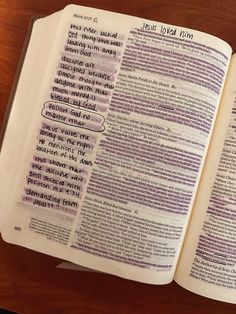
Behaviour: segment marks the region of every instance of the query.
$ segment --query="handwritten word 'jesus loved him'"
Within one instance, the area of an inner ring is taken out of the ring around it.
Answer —
[[[188,39],[192,40],[193,38],[193,34],[190,33],[186,30],[179,30],[179,32],[177,28],[176,28],[164,26],[162,25],[160,29],[160,34],[165,35],[175,36],[179,36],[179,37]],[[141,30],[152,31],[156,31],[157,29],[157,25],[155,24],[147,24],[145,21],[141,27]]]

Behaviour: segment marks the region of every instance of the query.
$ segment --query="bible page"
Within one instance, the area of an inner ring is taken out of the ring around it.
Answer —
[[[235,119],[236,107],[236,56],[233,55],[221,105],[220,108],[204,170],[190,222],[185,243],[181,255],[175,279],[182,286],[194,292],[208,297],[227,302],[236,303],[236,251],[235,247],[236,231],[235,225],[236,209],[236,167],[235,163],[236,145],[236,137],[235,133],[236,127]],[[228,131],[225,137],[225,130]]]
[[[164,284],[170,282],[173,277],[209,143],[231,54],[231,47],[219,39],[196,31],[96,9],[70,5],[64,9],[55,39],[57,44],[50,51],[50,61],[38,96],[33,102],[34,114],[27,130],[28,134],[17,160],[19,168],[8,204],[9,213],[2,235],[6,241],[12,242],[86,266],[127,278],[150,283]],[[3,159],[11,164],[13,160]]]

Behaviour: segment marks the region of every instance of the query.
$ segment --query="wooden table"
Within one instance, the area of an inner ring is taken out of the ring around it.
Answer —
[[[236,306],[212,300],[196,295],[185,290],[174,283],[164,286],[154,286],[142,284],[118,278],[114,276],[97,273],[63,270],[55,268],[60,263],[57,259],[19,247],[5,243],[0,239],[0,307],[20,313],[43,313],[47,314],[56,313],[115,313],[124,314],[133,313],[137,314],[166,313],[185,314],[213,313],[218,314],[235,313]],[[225,40],[236,50],[236,2],[232,0],[219,1],[193,0],[131,0],[127,1],[91,0],[81,0],[74,3],[125,13],[172,24],[188,27],[211,33]],[[35,15],[47,15],[63,8],[70,1],[58,0],[0,0],[0,125],[2,124],[11,88],[30,18]]]

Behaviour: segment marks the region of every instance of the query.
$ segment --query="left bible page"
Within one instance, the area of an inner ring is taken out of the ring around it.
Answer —
[[[3,146],[0,163],[2,177],[1,186],[5,185],[5,192],[2,196],[7,217],[4,223],[2,235],[5,240],[74,262],[85,266],[143,282],[162,284],[170,282],[173,277],[209,143],[231,55],[231,48],[221,40],[207,34],[110,12],[77,6],[68,6],[62,11],[60,19],[44,30],[38,45],[45,48],[32,59],[37,63],[41,53],[45,60],[44,73],[40,67],[37,81],[30,75],[29,85],[23,84],[24,90],[21,99],[16,95]],[[8,142],[14,137],[18,140],[14,149],[9,155]],[[21,121],[22,110],[26,110],[25,120]]]

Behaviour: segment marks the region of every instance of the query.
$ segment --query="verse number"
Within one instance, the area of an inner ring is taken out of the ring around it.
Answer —
[[[21,227],[19,226],[14,226],[14,230],[21,231]]]

